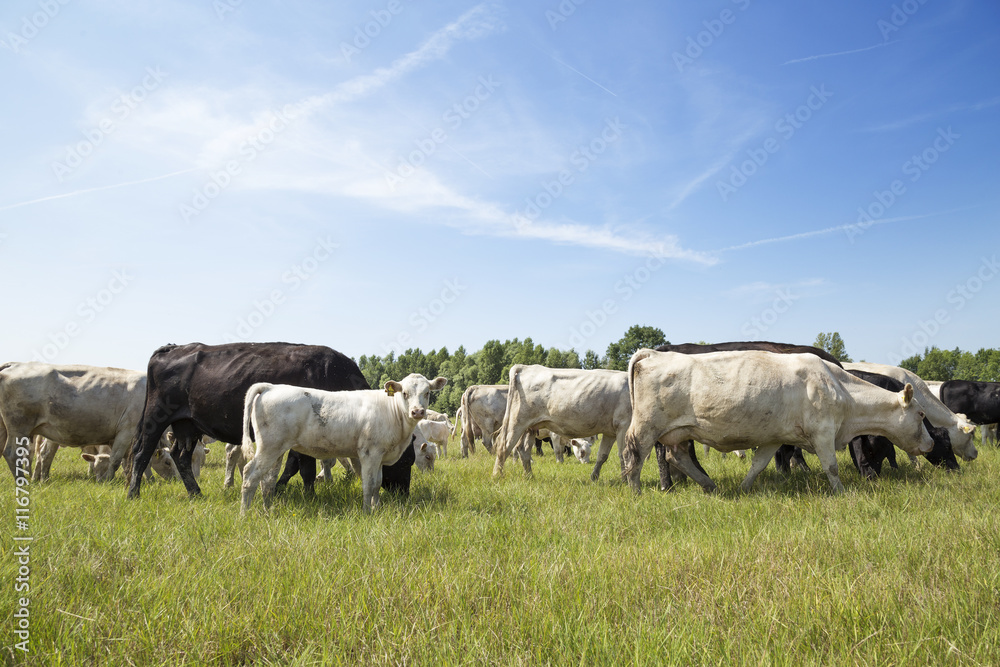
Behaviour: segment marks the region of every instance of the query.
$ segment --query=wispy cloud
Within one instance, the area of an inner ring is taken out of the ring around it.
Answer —
[[[895,43],[900,40],[885,42],[862,48],[838,52],[814,55],[786,61],[781,65],[786,65],[803,62],[826,58],[853,54],[867,51],[883,47]]]
[[[761,281],[745,284],[723,292],[724,296],[737,300],[754,302],[763,299],[773,298],[774,293],[783,290],[791,290],[802,291],[828,287],[832,284],[826,279],[820,278],[812,278],[796,282],[774,283]]]

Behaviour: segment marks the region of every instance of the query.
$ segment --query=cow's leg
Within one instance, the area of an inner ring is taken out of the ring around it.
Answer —
[[[623,475],[635,494],[641,494],[641,486],[640,481],[642,465],[653,449],[653,436],[643,433],[639,428],[634,431],[630,428],[627,433],[622,457],[625,468]],[[604,444],[607,439],[605,435],[602,439],[601,453],[604,453]],[[619,443],[619,449],[623,444]]]
[[[337,462],[337,458],[328,458],[320,460],[320,470],[316,477],[317,481],[321,479],[327,483],[332,483],[332,470]]]
[[[616,434],[603,433],[601,437],[601,442],[597,454],[597,458],[591,476],[592,481],[598,481],[602,467],[608,459],[612,445],[616,442]]]
[[[670,471],[670,466],[666,457],[666,446],[657,441],[654,446],[656,450],[656,455],[658,468],[660,479],[660,490],[665,491],[669,490],[673,484]]]
[[[304,487],[304,494],[308,497],[315,496],[316,460],[315,458],[304,454],[300,454],[299,474],[302,478]]]
[[[715,492],[717,486],[704,470],[696,458],[695,447],[692,440],[687,440],[673,446],[667,445],[666,450],[668,462],[673,465],[676,469],[689,477],[701,486],[705,492]]]
[[[175,444],[171,453],[176,465],[182,481],[187,489],[189,497],[194,498],[202,495],[199,485],[194,476],[191,463],[195,446],[201,436],[201,434],[190,420],[185,419],[175,422],[172,426],[175,438]]]
[[[535,451],[538,456],[543,456],[543,450],[542,446],[543,442],[542,440],[536,437],[534,440]]]
[[[276,482],[276,486],[279,492],[285,487],[294,475],[300,471],[301,454],[291,449],[287,456],[284,469],[280,477]]]
[[[509,419],[510,429],[505,432],[505,440],[495,443],[494,448],[496,457],[493,476],[497,477],[502,475],[505,461],[511,454],[518,450],[522,442],[528,438],[528,425],[520,425],[514,416]],[[530,473],[531,464],[530,459],[531,453],[529,448],[526,453],[527,461],[522,457],[526,473]],[[485,445],[488,430],[484,429],[483,433]]]
[[[835,432],[832,428],[825,431],[821,431],[813,439],[813,450],[819,459],[820,463],[830,482],[834,493],[842,493],[845,489],[838,475],[838,464],[835,453]]]
[[[781,445],[776,444],[774,445],[766,445],[757,447],[753,455],[750,468],[746,476],[741,484],[741,490],[745,492],[749,491],[758,475],[765,469]]]
[[[262,502],[266,510],[270,508],[275,492],[276,481],[281,468],[281,461],[279,457],[260,479],[260,487],[262,498]]]
[[[127,454],[135,434],[132,429],[124,429],[119,431],[114,439],[111,443],[110,463],[106,474],[103,479],[98,479],[98,481],[112,481],[123,460]]]
[[[890,446],[886,450],[886,457],[892,469],[898,469],[898,464],[896,458],[895,448],[890,441]]]
[[[241,469],[241,475],[244,462],[240,444],[226,443],[226,462],[224,484],[224,488],[231,488],[234,483],[234,475],[237,468]]]
[[[136,499],[140,496],[142,477],[149,464],[156,449],[160,444],[160,439],[170,422],[166,419],[159,420],[150,418],[143,421],[142,430],[139,437],[133,446],[132,476],[127,497],[131,499]]]
[[[362,508],[365,513],[371,513],[379,504],[379,494],[381,486],[382,467],[381,458],[369,451],[362,451],[359,456],[361,469],[362,491]]]
[[[848,449],[851,455],[851,459],[859,473],[866,479],[872,479],[876,477],[876,473],[869,464],[868,455],[866,451],[865,444],[866,436],[860,436],[851,440],[848,446]]]
[[[45,481],[49,479],[51,467],[60,445],[40,436],[35,436],[36,452],[35,469],[32,476],[33,481]]]
[[[794,446],[788,445],[781,445],[777,450],[774,455],[775,464],[777,469],[783,476],[788,477],[791,473],[791,462],[794,451]]]
[[[532,449],[531,436],[530,432],[526,432],[517,446],[515,451],[517,452],[522,462],[525,474],[530,476],[532,473]]]
[[[265,476],[280,465],[281,459],[285,451],[282,447],[273,452],[263,447],[257,442],[257,455],[243,468],[243,475],[241,505],[241,516],[249,509],[258,487]]]

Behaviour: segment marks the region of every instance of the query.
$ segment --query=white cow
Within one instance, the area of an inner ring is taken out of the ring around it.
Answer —
[[[569,445],[574,455],[580,462],[585,464],[590,462],[590,457],[591,449],[596,440],[596,436],[592,436],[587,438],[578,438],[570,439]]]
[[[924,408],[929,422],[934,426],[947,428],[954,452],[967,461],[975,460],[978,453],[974,444],[973,438],[976,425],[969,421],[964,414],[955,414],[941,402],[925,382],[914,373],[899,367],[872,363],[857,362],[843,364],[846,370],[852,369],[881,374],[912,385],[917,399]]]
[[[516,365],[510,369],[507,401],[502,425],[498,437],[494,475],[502,474],[505,460],[515,449],[519,451],[525,471],[531,473],[531,449],[527,442],[518,447],[525,434],[532,428],[546,428],[569,438],[586,437],[601,434],[602,438],[597,461],[591,476],[595,482],[615,440],[622,444],[632,416],[626,372],[610,370],[554,369],[538,365]]]
[[[252,459],[244,470],[241,512],[248,510],[258,486],[264,483],[262,492],[267,505],[273,492],[282,455],[291,449],[318,459],[341,457],[356,459],[360,465],[363,510],[367,512],[378,506],[383,465],[391,465],[399,459],[405,447],[410,446],[414,429],[426,413],[431,391],[438,391],[448,383],[442,376],[429,382],[423,375],[411,374],[399,382],[387,381],[384,390],[366,390],[335,392],[259,382],[251,386],[245,400],[242,447],[244,456]],[[251,440],[251,426],[256,438],[256,446]]]
[[[44,481],[49,478],[52,463],[57,452],[62,446],[39,435],[35,435],[35,467],[32,474],[32,481]],[[90,475],[98,479],[103,479],[108,475],[111,467],[111,445],[88,445],[80,447],[82,459],[88,462]],[[156,450],[146,471],[146,478],[151,479],[154,471],[165,479],[180,478],[175,464],[167,448],[161,447]]]
[[[445,421],[432,421],[425,419],[420,421],[418,426],[423,438],[428,442],[436,445],[442,459],[447,456],[447,447],[452,428],[446,417]]]
[[[940,400],[940,388],[944,381],[938,381],[924,380],[925,383],[932,394],[936,398]]]
[[[463,458],[468,456],[470,450],[475,453],[475,437],[481,437],[484,446],[490,454],[494,454],[493,436],[502,424],[507,401],[508,385],[470,385],[463,394],[461,402],[463,418],[462,423],[461,453]],[[480,435],[475,434],[478,428]]]
[[[709,492],[717,487],[689,456],[687,442],[693,439],[723,451],[757,447],[742,487],[746,492],[782,444],[794,444],[817,455],[835,492],[843,491],[835,451],[846,447],[852,438],[865,434],[883,435],[905,450],[917,454],[931,451],[934,443],[923,424],[924,413],[908,383],[900,393],[887,391],[857,378],[812,354],[776,354],[760,351],[721,352],[691,355],[642,349],[630,359],[628,376],[634,414],[627,435],[624,457],[629,483],[638,494],[641,466],[657,441],[665,445],[668,459]]]
[[[65,446],[77,447],[111,443],[110,468],[97,480],[106,481],[112,479],[136,434],[136,428],[144,407],[146,386],[146,373],[124,369],[75,365],[55,365],[38,362],[8,362],[0,366],[0,442],[4,442],[4,455],[14,473],[14,444],[17,437],[41,435]]]

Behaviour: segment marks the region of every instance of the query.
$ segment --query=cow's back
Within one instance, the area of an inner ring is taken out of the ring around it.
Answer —
[[[150,395],[156,394],[160,403],[175,403],[209,435],[225,442],[241,441],[244,400],[250,386],[259,382],[282,384],[332,391],[370,389],[356,362],[330,347],[287,343],[234,343],[214,346],[193,343],[181,346],[172,345],[161,347],[151,356],[148,370]]]

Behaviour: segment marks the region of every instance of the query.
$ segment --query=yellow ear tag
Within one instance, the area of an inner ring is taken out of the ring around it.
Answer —
[[[388,396],[392,397],[394,395],[395,391],[393,387],[391,386],[387,386],[385,390],[388,395]]]

